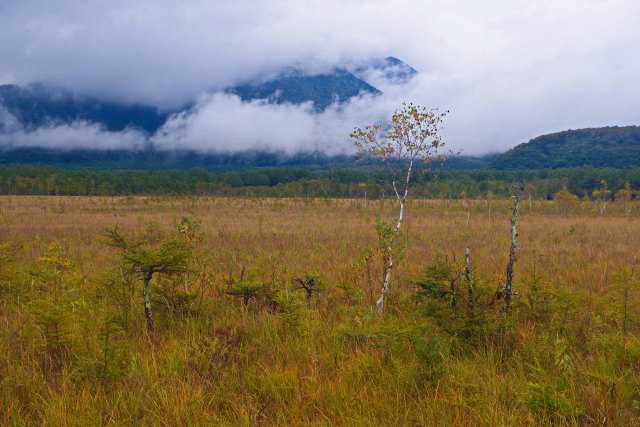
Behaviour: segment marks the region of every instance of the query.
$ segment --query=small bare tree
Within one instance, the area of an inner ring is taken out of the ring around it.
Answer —
[[[320,291],[319,286],[317,282],[318,277],[308,274],[307,274],[305,280],[300,277],[296,277],[295,281],[299,283],[299,286],[295,287],[294,290],[298,290],[303,289],[306,293],[306,299],[307,303],[310,303],[312,297],[314,292],[318,295]]]
[[[514,197],[514,207],[512,208],[511,229],[511,240],[509,256],[506,271],[506,278],[504,290],[504,294],[505,310],[508,311],[510,307],[511,298],[514,295],[518,294],[512,290],[513,274],[513,268],[514,264],[517,260],[517,239],[518,235],[517,230],[517,218],[519,206],[524,197],[524,189],[520,187],[514,186],[515,189],[519,191]]]
[[[410,186],[412,173],[418,161],[423,161],[427,166],[427,170],[431,163],[437,160],[444,160],[445,155],[439,152],[444,145],[439,134],[440,124],[447,113],[438,113],[437,109],[430,110],[411,104],[403,104],[403,106],[393,114],[388,132],[383,138],[378,136],[382,126],[378,125],[368,126],[363,129],[357,128],[350,135],[357,150],[357,155],[363,158],[368,155],[379,158],[384,162],[391,177],[392,187],[398,203],[399,211],[396,226],[390,231],[394,234],[399,233],[404,217],[404,209]],[[387,251],[387,267],[381,295],[376,304],[378,312],[382,315],[384,311],[384,300],[389,288],[394,263],[393,247],[389,247]]]

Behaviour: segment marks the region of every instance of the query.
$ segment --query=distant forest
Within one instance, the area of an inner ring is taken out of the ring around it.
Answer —
[[[391,194],[389,176],[382,170],[335,169],[326,171],[313,171],[303,168],[284,167],[255,169],[247,171],[209,172],[201,168],[194,168],[188,171],[176,170],[91,172],[31,166],[0,166],[0,195],[158,195],[162,194],[250,196],[263,197],[364,197],[365,193],[371,199],[387,197]],[[588,198],[596,191],[601,191],[604,184],[613,197],[628,182],[633,190],[640,189],[640,168],[618,169],[582,168],[527,170],[443,170],[415,174],[413,197],[440,199],[477,198],[503,198],[513,194],[512,185],[525,186],[530,196],[548,200],[565,186],[572,193],[582,198]]]
[[[498,169],[531,169],[579,167],[587,166],[597,168],[609,167],[614,168],[640,167],[640,127],[634,126],[626,127],[611,127],[571,130],[540,136],[531,140],[527,143],[521,144],[497,157],[488,167]]]

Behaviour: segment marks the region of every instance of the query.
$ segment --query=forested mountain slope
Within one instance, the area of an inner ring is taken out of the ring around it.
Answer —
[[[586,166],[600,168],[604,167],[613,168],[635,167],[640,166],[640,127],[634,126],[626,127],[611,127],[571,130],[540,136],[526,143],[521,144],[497,157],[489,167],[497,169],[535,169],[577,167]]]

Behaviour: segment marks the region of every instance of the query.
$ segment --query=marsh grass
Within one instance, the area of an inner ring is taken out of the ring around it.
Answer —
[[[566,215],[551,202],[535,201],[524,205],[519,217],[519,256],[514,268],[514,290],[519,293],[509,314],[501,313],[491,295],[505,274],[509,243],[509,200],[493,200],[489,211],[486,200],[438,201],[410,200],[407,209],[405,258],[397,265],[384,319],[377,315],[369,297],[371,284],[356,262],[366,244],[375,242],[374,219],[393,217],[395,205],[387,200],[321,199],[255,199],[163,197],[0,197],[0,424],[128,424],[233,424],[556,425],[634,424],[640,416],[640,346],[637,295],[629,293],[621,316],[620,272],[636,265],[640,236],[637,209],[627,216],[612,202],[603,216],[592,202],[578,202],[572,214]],[[189,212],[201,221],[200,270],[189,274],[188,293],[177,283],[151,282],[157,329],[152,335],[146,332],[140,283],[121,274],[116,253],[97,238],[104,228],[119,225],[124,232],[137,233],[152,222],[169,231]],[[456,268],[463,269],[466,246],[470,248],[478,297],[469,320],[462,292],[453,317],[449,300],[419,301],[413,283],[438,256]],[[296,291],[295,278],[311,272],[322,277],[322,291],[307,303],[304,292]],[[243,280],[262,285],[260,294],[245,303],[227,293]],[[42,260],[57,246],[70,265],[57,270]],[[47,335],[47,322],[61,326],[57,351]]]

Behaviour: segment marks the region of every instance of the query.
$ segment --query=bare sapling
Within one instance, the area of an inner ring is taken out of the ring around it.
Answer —
[[[513,268],[514,264],[517,260],[517,218],[519,206],[524,197],[524,188],[514,186],[514,188],[520,191],[520,193],[514,196],[514,207],[512,208],[511,229],[511,241],[509,257],[506,272],[506,278],[504,292],[505,311],[509,310],[512,295],[516,295],[518,294],[512,291],[513,273]]]
[[[422,160],[428,169],[430,164],[437,160],[444,160],[445,155],[439,153],[443,146],[439,133],[441,129],[440,124],[447,113],[438,113],[436,108],[431,110],[411,104],[403,104],[403,108],[396,110],[391,119],[390,128],[384,137],[377,136],[382,127],[378,125],[368,126],[363,129],[357,128],[350,135],[357,150],[357,155],[362,159],[368,155],[381,159],[386,166],[391,178],[392,187],[399,209],[396,226],[390,232],[394,235],[400,231],[404,217],[404,210],[410,187],[412,174],[418,161]],[[394,262],[394,248],[390,246],[387,250],[387,267],[381,295],[376,304],[377,309],[380,315],[384,315],[384,300],[389,290]]]
[[[474,282],[472,274],[472,269],[470,265],[470,250],[467,246],[465,256],[465,263],[464,276],[467,282],[468,286],[469,308],[470,313],[473,309],[473,296],[475,283]]]
[[[295,287],[294,290],[298,290],[303,289],[306,293],[306,299],[307,303],[310,303],[312,297],[314,292],[317,294],[320,292],[319,285],[316,281],[317,277],[310,275],[306,275],[305,280],[300,277],[296,277],[295,281],[299,283],[299,286]]]

